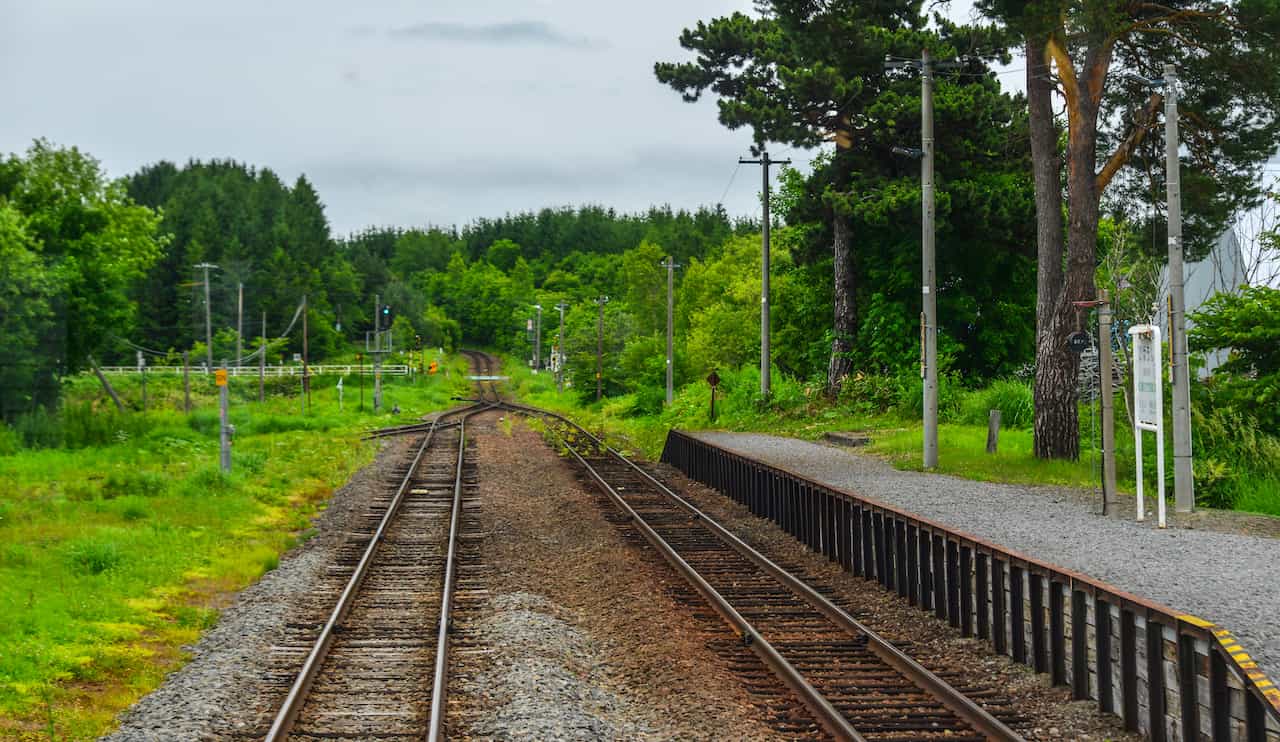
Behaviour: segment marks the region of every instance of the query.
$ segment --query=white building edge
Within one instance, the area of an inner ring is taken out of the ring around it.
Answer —
[[[1205,258],[1197,262],[1184,262],[1184,288],[1185,310],[1188,315],[1197,310],[1210,298],[1220,292],[1237,293],[1248,280],[1247,268],[1241,244],[1234,230],[1228,229],[1220,235],[1216,243]],[[1203,355],[1205,364],[1199,370],[1199,377],[1204,378],[1212,374],[1214,370],[1227,360],[1229,349],[1220,349]],[[1158,314],[1158,321],[1162,327],[1168,327],[1167,304],[1162,300]],[[1161,272],[1160,281],[1167,294],[1168,280],[1167,265]],[[1189,329],[1195,324],[1188,318],[1186,325]]]

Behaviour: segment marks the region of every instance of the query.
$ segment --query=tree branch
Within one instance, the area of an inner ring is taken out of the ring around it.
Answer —
[[[1141,119],[1135,123],[1134,127],[1113,153],[1096,177],[1095,186],[1098,193],[1104,191],[1121,167],[1127,163],[1135,150],[1143,141],[1153,126],[1156,113],[1163,102],[1163,94],[1153,92],[1143,110]]]

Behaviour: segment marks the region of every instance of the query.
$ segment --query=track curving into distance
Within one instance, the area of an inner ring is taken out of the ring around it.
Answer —
[[[442,413],[422,426],[399,426],[393,434],[422,433],[422,440],[393,494],[369,513],[369,530],[350,539],[338,564],[330,568],[343,589],[313,643],[281,648],[305,656],[265,738],[270,741],[288,739],[441,739],[448,677],[449,632],[463,530],[476,528],[477,517],[464,495],[475,485],[467,458],[467,419],[494,407],[493,402],[480,402]],[[491,363],[489,356],[472,358],[479,374],[488,374]],[[491,385],[481,395],[497,397]]]
[[[573,422],[549,411],[502,401],[501,408],[551,421],[573,460],[624,515],[629,522],[691,584],[752,651],[795,693],[826,732],[837,739],[895,742],[901,740],[1008,741],[1023,739],[1009,726],[1021,720],[1016,711],[985,688],[959,690],[908,656],[802,581],[749,546],[640,467]],[[982,696],[983,706],[970,696]]]

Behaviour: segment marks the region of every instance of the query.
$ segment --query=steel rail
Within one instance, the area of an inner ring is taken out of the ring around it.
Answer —
[[[269,742],[287,739],[311,687],[332,645],[336,628],[349,612],[387,529],[396,516],[424,455],[434,441],[435,433],[444,426],[439,424],[443,418],[461,414],[465,418],[492,407],[477,404],[443,413],[434,420],[380,522],[330,616],[320,633],[264,739]],[[454,555],[454,530],[451,524],[447,563],[451,565]],[[455,520],[458,488],[461,480],[461,468],[459,467],[455,489]],[[460,448],[459,461],[465,439],[460,435]]]
[[[845,717],[788,661],[711,585],[660,536],[585,459],[577,450],[566,442],[566,448],[577,460],[651,545],[694,586],[740,637],[783,682],[795,692],[827,731],[838,739],[854,742],[866,742],[865,738],[853,728]]]
[[[980,733],[1000,742],[1017,742],[1023,738],[972,700],[827,599],[811,587],[750,546],[626,457],[574,422],[557,413],[505,401],[501,406],[526,413],[552,417],[572,427],[590,439],[603,451],[638,474],[705,526],[726,545],[777,579],[843,630],[867,638],[867,645],[877,656],[928,693]],[[570,446],[570,450],[598,481],[603,482]],[[637,517],[631,509],[623,504],[624,508],[632,518]]]

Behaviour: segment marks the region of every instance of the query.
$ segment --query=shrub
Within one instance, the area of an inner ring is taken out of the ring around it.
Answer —
[[[71,543],[68,552],[72,562],[78,571],[87,574],[98,575],[119,565],[123,560],[123,554],[116,543],[108,540],[83,539]]]
[[[989,387],[969,393],[964,397],[960,413],[960,421],[968,424],[987,425],[990,410],[997,409],[1001,412],[1001,426],[1013,428],[1031,428],[1034,422],[1034,402],[1033,391],[1028,383],[1011,379],[994,381]]]
[[[898,382],[894,377],[877,374],[866,374],[860,372],[846,378],[842,385],[838,398],[838,403],[855,413],[873,415],[886,413],[896,405],[898,397]]]
[[[168,481],[165,476],[157,472],[144,471],[118,470],[108,474],[102,488],[102,494],[104,498],[111,499],[122,496],[136,495],[143,497],[153,497],[164,493],[168,486]]]
[[[137,496],[129,496],[120,498],[118,506],[121,517],[126,521],[132,522],[149,518],[152,513],[150,508],[145,499]]]
[[[898,377],[896,381],[897,387],[896,398],[893,411],[903,418],[917,420],[923,416],[923,380],[917,374],[909,373]],[[938,377],[938,416],[940,421],[952,421],[958,416],[963,398],[963,391],[957,377],[948,373],[941,373]]]

